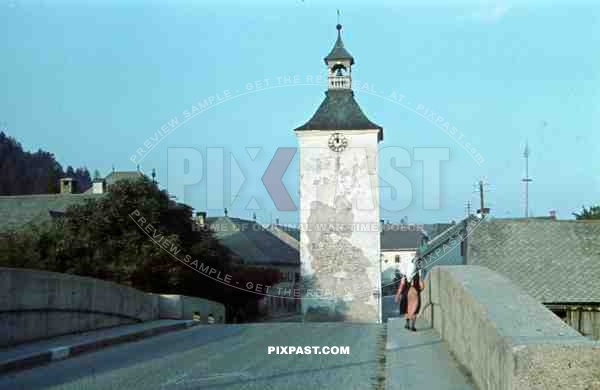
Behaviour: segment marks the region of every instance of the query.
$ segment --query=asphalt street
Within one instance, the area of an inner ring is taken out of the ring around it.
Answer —
[[[355,389],[366,390],[374,388],[376,374],[380,368],[377,362],[377,339],[385,331],[381,325],[367,325],[336,323],[266,323],[262,324],[199,326],[105,349],[32,369],[0,377],[0,389],[120,389],[167,390],[200,389]],[[350,355],[316,354],[268,354],[268,346],[349,346]]]

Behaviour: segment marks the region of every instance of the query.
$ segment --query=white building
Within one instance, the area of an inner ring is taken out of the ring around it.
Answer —
[[[337,24],[338,35],[334,47],[324,60],[328,70],[328,89],[324,100],[310,120],[294,130],[299,143],[300,181],[300,221],[302,226],[300,252],[303,289],[302,312],[306,321],[334,321],[381,322],[380,297],[380,275],[379,266],[380,252],[377,159],[378,144],[383,139],[383,129],[369,120],[362,111],[355,99],[352,89],[352,66],[355,60],[345,48],[341,36],[342,25]]]

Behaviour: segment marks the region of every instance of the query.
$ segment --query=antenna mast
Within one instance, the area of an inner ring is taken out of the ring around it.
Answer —
[[[530,152],[528,145],[528,142],[526,142],[523,153],[523,156],[525,160],[525,177],[521,181],[524,182],[525,200],[525,207],[524,214],[525,218],[529,218],[529,183],[533,181],[529,176],[528,167],[528,163]]]

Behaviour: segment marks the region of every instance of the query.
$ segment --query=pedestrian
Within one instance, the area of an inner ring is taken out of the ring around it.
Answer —
[[[401,316],[406,314],[407,308],[407,294],[409,289],[409,285],[406,281],[406,276],[400,273],[399,281],[397,289],[395,296],[395,303],[399,305],[399,313]]]
[[[421,307],[421,292],[425,287],[424,283],[421,279],[420,274],[420,269],[417,269],[414,275],[411,280],[407,282],[410,286],[408,290],[407,296],[407,300],[406,323],[405,328],[412,331],[416,331],[415,323],[416,319]]]

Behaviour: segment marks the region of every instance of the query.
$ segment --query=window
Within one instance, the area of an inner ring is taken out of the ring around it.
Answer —
[[[395,263],[399,264],[400,262],[400,257],[401,256],[397,255],[395,257]]]

